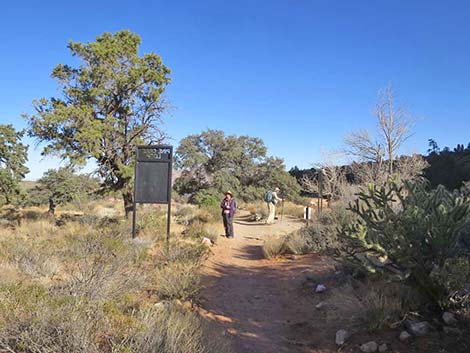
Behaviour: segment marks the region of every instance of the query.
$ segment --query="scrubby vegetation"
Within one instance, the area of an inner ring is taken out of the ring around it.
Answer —
[[[384,187],[370,186],[368,190],[359,194],[359,198],[351,207],[351,211],[358,215],[358,222],[344,228],[344,237],[347,241],[345,251],[347,258],[360,263],[372,271],[376,269],[387,269],[387,261],[401,272],[404,280],[419,291],[429,304],[433,304],[442,309],[446,309],[457,304],[468,306],[468,301],[464,286],[470,283],[469,260],[470,250],[468,241],[470,221],[470,193],[467,187],[453,192],[448,191],[442,186],[432,190],[428,189],[426,184],[414,183],[406,183],[401,187],[393,182]],[[460,282],[461,288],[449,288],[448,282]],[[459,271],[445,273],[451,268],[459,265]],[[455,272],[459,273],[458,278],[452,278]]]
[[[122,218],[96,217],[81,213],[60,213],[55,219],[67,214],[76,216],[64,218],[60,225],[42,209],[29,209],[18,216],[22,218],[21,225],[16,222],[6,224],[1,231],[0,248],[0,264],[2,271],[0,282],[0,350],[14,352],[144,352],[186,353],[201,352],[230,352],[229,346],[191,309],[192,303],[198,300],[200,285],[199,268],[208,253],[208,247],[187,237],[174,237],[168,249],[163,241],[164,227],[164,213],[156,209],[144,209],[139,225],[139,240],[132,241],[129,234],[129,223]]]

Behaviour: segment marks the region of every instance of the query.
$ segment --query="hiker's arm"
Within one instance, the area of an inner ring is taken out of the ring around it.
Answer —
[[[278,196],[277,193],[273,193],[274,197],[275,197],[276,201],[283,201],[283,199]]]

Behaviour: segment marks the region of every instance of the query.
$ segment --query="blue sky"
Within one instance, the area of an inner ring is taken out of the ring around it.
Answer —
[[[246,134],[263,138],[271,154],[284,158],[289,168],[295,165],[307,167],[320,160],[322,149],[339,149],[345,134],[351,130],[374,127],[373,110],[378,90],[392,83],[397,101],[418,119],[413,138],[409,140],[403,152],[426,152],[428,138],[433,138],[442,146],[470,142],[470,1],[402,0],[250,0],[228,1],[221,0],[173,1],[88,0],[76,1],[38,1],[7,1],[0,4],[0,39],[2,47],[0,58],[0,123],[13,123],[18,129],[26,126],[20,114],[32,112],[32,99],[59,95],[56,84],[50,77],[51,69],[59,63],[71,63],[71,56],[66,46],[68,41],[91,41],[100,33],[129,29],[142,36],[142,52],[153,51],[161,55],[165,64],[172,69],[172,82],[165,94],[176,108],[164,127],[175,143],[185,136],[208,128],[225,130],[228,134]],[[57,159],[40,160],[40,150],[31,146],[28,179],[36,179],[48,168],[57,167]]]

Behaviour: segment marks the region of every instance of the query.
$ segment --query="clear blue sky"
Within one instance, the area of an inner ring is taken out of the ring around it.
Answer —
[[[19,128],[26,126],[20,114],[32,112],[32,99],[59,95],[56,84],[50,77],[51,69],[59,63],[71,62],[71,56],[66,46],[68,41],[91,41],[100,33],[129,29],[142,36],[142,52],[155,51],[172,70],[172,82],[167,91],[167,97],[177,108],[166,124],[166,129],[175,144],[186,135],[208,128],[221,129],[230,134],[246,134],[263,138],[271,154],[284,158],[288,167],[294,166],[307,167],[320,160],[320,149],[340,149],[344,133],[359,128],[372,128],[374,124],[372,113],[378,90],[391,83],[396,91],[398,101],[419,119],[413,137],[404,151],[425,152],[428,138],[433,138],[442,146],[470,142],[470,2],[466,0],[455,1],[419,0],[241,0],[147,1],[113,0],[43,1],[4,1],[0,6],[0,39],[2,47],[0,58],[0,123],[12,123]],[[45,169],[58,166],[55,159],[39,160],[39,150],[31,147],[28,179],[38,178]]]

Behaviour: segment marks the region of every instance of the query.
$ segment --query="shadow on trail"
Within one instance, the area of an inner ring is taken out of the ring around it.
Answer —
[[[244,246],[242,254],[235,255],[234,257],[239,259],[250,260],[262,260],[264,259],[262,245],[246,245],[248,246]]]
[[[320,258],[314,255],[301,256],[295,261],[269,261],[262,259],[262,248],[258,245],[245,245],[233,259],[242,259],[242,265],[213,263],[212,271],[204,276],[203,281],[206,285],[203,291],[201,304],[205,312],[204,316],[222,326],[233,338],[233,346],[236,353],[283,352],[299,353],[316,352],[336,352],[334,341],[326,332],[316,331],[308,323],[317,320],[318,311],[314,309],[319,297],[314,297],[304,289],[305,272],[315,270],[319,275],[328,273],[333,270]]]

